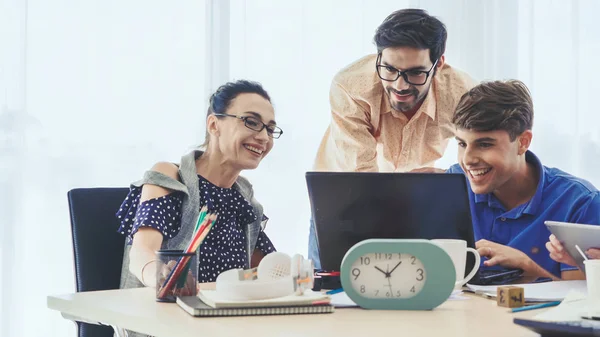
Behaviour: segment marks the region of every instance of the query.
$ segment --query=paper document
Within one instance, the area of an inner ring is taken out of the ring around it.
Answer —
[[[557,281],[540,283],[518,284],[511,284],[505,286],[515,286],[522,287],[524,290],[525,301],[530,302],[562,301],[572,289],[586,295],[587,291],[586,281],[582,280],[572,280],[570,281]],[[497,286],[484,286],[467,284],[468,291],[474,292],[495,298],[497,293]]]
[[[469,297],[467,297],[463,295],[463,291],[460,289],[456,290],[453,290],[453,291],[448,299],[449,300],[469,300]]]
[[[549,310],[543,312],[535,316],[533,319],[543,321],[552,321],[556,322],[565,321],[581,321],[581,316],[587,313],[588,303],[585,295],[578,291],[574,290],[569,292],[563,301],[557,306]]]
[[[358,305],[350,299],[346,293],[342,291],[338,293],[331,295],[330,294],[331,300],[330,304],[334,306],[336,308],[345,308],[358,307]]]

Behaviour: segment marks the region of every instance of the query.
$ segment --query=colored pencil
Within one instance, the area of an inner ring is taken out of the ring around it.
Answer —
[[[193,238],[201,226],[207,214],[208,210],[207,206],[206,205],[201,208],[194,230],[192,238]],[[176,288],[181,288],[185,286],[185,283],[190,266],[191,262],[191,259],[188,259],[188,261],[185,265],[184,269],[181,274],[179,278],[177,283]],[[182,276],[185,275],[187,276]]]
[[[216,221],[218,214],[207,214],[204,218],[203,222],[195,232],[188,246],[184,252],[189,253],[196,252],[197,250],[208,234]],[[184,268],[190,259],[189,255],[180,258],[165,280],[159,292],[158,297],[164,297],[171,288],[175,285],[175,281],[178,280]],[[187,278],[187,272],[184,277]]]
[[[533,305],[526,306],[515,308],[514,308],[510,311],[514,312],[518,312],[530,310],[543,308],[555,306],[559,305],[562,301],[553,301],[555,302],[550,302]]]

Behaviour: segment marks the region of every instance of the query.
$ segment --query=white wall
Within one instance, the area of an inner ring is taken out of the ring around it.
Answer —
[[[11,113],[19,123],[10,128],[0,125],[0,140],[15,134],[0,149],[3,172],[11,172],[13,176],[2,176],[2,204],[9,202],[8,221],[3,223],[5,238],[12,245],[2,247],[2,312],[0,330],[1,336],[50,336],[74,336],[73,324],[46,308],[46,295],[74,292],[72,249],[66,194],[73,187],[124,186],[137,179],[157,160],[176,160],[203,140],[203,127],[207,94],[205,90],[205,3],[201,1],[179,0],[174,2],[133,0],[123,1],[78,1],[72,0],[30,1],[4,0],[3,5],[12,8],[7,24],[21,35],[3,34],[0,43],[0,93],[8,92],[8,101],[0,101],[0,121]]]

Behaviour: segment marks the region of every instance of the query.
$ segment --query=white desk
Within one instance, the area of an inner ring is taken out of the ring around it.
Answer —
[[[155,302],[153,289],[147,288],[87,292],[56,296],[48,296],[47,304],[50,309],[59,311],[66,317],[72,316],[87,320],[117,326],[159,337],[236,336],[258,336],[262,337],[281,336],[296,336],[300,337],[323,336],[331,337],[336,336],[473,336],[477,337],[500,336],[538,336],[526,328],[516,325],[511,321],[514,317],[529,318],[547,309],[527,311],[513,314],[506,308],[498,307],[494,301],[471,295],[465,295],[470,299],[448,301],[432,311],[378,311],[358,309],[337,309],[331,314],[239,317],[200,318],[192,317],[175,304]]]

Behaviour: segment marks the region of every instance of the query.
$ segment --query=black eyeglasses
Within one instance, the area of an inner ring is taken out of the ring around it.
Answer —
[[[254,131],[260,132],[266,128],[268,136],[277,140],[283,133],[282,129],[276,126],[272,125],[268,125],[264,123],[259,119],[255,117],[251,116],[240,116],[228,114],[219,114],[215,113],[214,116],[224,116],[237,118],[243,121],[245,126],[250,129]]]
[[[426,83],[431,71],[432,71],[437,64],[438,60],[435,61],[431,68],[427,71],[411,69],[405,71],[401,71],[391,66],[385,65],[380,65],[381,58],[381,54],[378,54],[376,64],[376,68],[378,76],[383,80],[393,82],[397,80],[401,76],[403,77],[404,81],[410,84],[415,85],[423,85]]]

